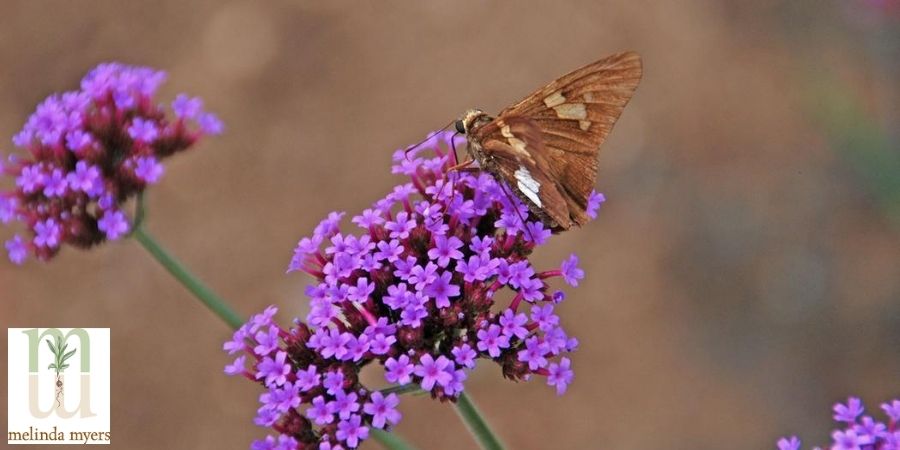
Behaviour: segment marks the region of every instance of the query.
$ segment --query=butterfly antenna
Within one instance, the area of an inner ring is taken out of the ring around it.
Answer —
[[[444,131],[452,125],[454,124],[455,120],[451,120],[447,125],[436,131],[428,134],[426,138],[411,146],[405,149],[405,157],[408,161],[410,160],[409,156],[409,152],[410,152],[429,140],[438,133]]]

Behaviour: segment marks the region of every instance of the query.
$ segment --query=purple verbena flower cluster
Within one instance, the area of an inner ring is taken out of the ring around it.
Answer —
[[[16,220],[26,224],[31,237],[15,236],[5,244],[10,260],[20,265],[31,252],[39,259],[48,260],[58,253],[63,243],[85,249],[105,240],[115,240],[127,234],[131,225],[121,208],[124,202],[150,185],[158,182],[164,170],[161,160],[190,147],[203,136],[222,133],[222,124],[216,116],[203,110],[202,100],[181,94],[171,104],[173,118],[154,99],[157,89],[166,80],[165,72],[108,62],[94,68],[82,79],[80,90],[52,95],[42,102],[13,140],[14,145],[26,151],[28,156],[10,155],[5,162],[0,159],[0,173],[14,178],[16,189],[0,193],[0,221],[7,223]]]
[[[864,414],[865,409],[861,399],[854,397],[850,397],[846,404],[838,403],[833,406],[833,419],[842,425],[831,433],[832,443],[828,448],[832,450],[900,450],[900,405],[900,400],[897,399],[881,404],[881,409],[888,418],[886,423]],[[778,450],[801,450],[801,441],[795,436],[791,436],[780,439],[777,443]],[[814,447],[815,450],[820,450],[824,447]]]
[[[537,271],[527,259],[535,247],[547,241],[552,232],[530,214],[528,208],[486,173],[446,173],[454,159],[449,149],[451,133],[436,133],[416,151],[395,153],[393,172],[405,175],[410,179],[351,220],[361,231],[356,234],[341,232],[342,213],[332,213],[317,226],[312,236],[300,240],[287,271],[305,271],[317,280],[306,289],[311,309],[304,322],[296,318],[288,330],[274,324],[275,307],[270,307],[239,329],[224,347],[231,354],[242,353],[225,371],[262,383],[269,390],[261,395],[256,424],[274,429],[280,435],[255,442],[252,449],[321,449],[354,448],[367,436],[370,428],[386,429],[400,420],[397,395],[371,390],[359,384],[360,370],[374,361],[384,367],[384,380],[398,386],[416,386],[440,401],[455,401],[477,359],[490,359],[500,365],[504,376],[517,381],[539,375],[561,395],[573,379],[570,360],[563,355],[576,349],[578,341],[565,333],[554,310],[565,297],[561,291],[549,292],[548,280],[558,276],[573,287],[585,276],[573,254],[557,270]],[[603,196],[593,193],[589,207],[590,217],[595,217]],[[434,157],[421,156],[424,149],[432,149]]]

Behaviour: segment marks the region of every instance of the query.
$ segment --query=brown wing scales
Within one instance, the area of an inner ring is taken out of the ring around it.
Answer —
[[[641,58],[635,52],[627,52],[613,55],[574,71],[537,90],[522,101],[500,113],[497,119],[504,119],[509,116],[523,116],[531,118],[541,131],[542,141],[551,174],[563,188],[572,219],[580,225],[589,220],[585,214],[587,199],[595,185],[598,169],[599,147],[608,135],[637,86],[642,74]],[[573,118],[566,114],[566,105],[584,105],[584,118]]]
[[[543,189],[538,207],[561,228],[568,229],[572,224],[583,225],[588,219],[585,212],[587,201],[596,181],[599,149],[636,89],[642,74],[641,59],[635,52],[626,52],[610,56],[569,73],[536,91],[518,103],[502,111],[494,121],[475,131],[475,140],[482,143],[486,157],[496,157],[498,173],[512,186],[516,187],[515,170],[525,162],[532,164],[527,167],[535,182],[539,182]]]

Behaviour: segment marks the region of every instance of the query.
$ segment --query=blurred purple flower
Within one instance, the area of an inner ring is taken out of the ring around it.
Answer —
[[[832,450],[895,450],[900,449],[900,413],[900,400],[894,400],[882,404],[881,408],[888,417],[888,422],[881,422],[869,416],[860,417],[864,411],[864,405],[858,397],[850,397],[846,404],[836,403],[833,408],[835,421],[839,423],[839,428],[834,430],[831,434],[832,442],[828,448]],[[780,438],[777,443],[778,450],[801,450],[801,442],[796,436]]]
[[[30,251],[40,260],[49,260],[57,254],[63,243],[86,249],[105,240],[115,240],[129,231],[130,222],[123,212],[123,204],[160,178],[164,170],[160,160],[192,147],[202,136],[221,132],[221,123],[211,114],[202,112],[202,104],[198,99],[178,101],[174,120],[170,118],[154,98],[158,88],[165,79],[165,73],[148,68],[106,62],[94,68],[81,80],[81,90],[52,95],[38,105],[21,130],[13,137],[13,143],[27,153],[28,157],[12,158],[0,166],[0,173],[15,179],[16,190],[0,193],[0,218],[5,223],[14,218],[24,224],[32,235],[33,239],[13,238],[17,245],[7,246],[10,260],[20,265]]]

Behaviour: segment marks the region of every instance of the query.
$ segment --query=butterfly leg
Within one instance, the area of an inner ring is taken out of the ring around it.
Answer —
[[[502,189],[507,196],[511,206],[515,211],[522,225],[523,232],[527,234],[531,242],[536,242],[534,236],[531,232],[527,225],[527,221],[523,216],[517,205],[518,198],[513,195],[510,191],[508,186],[504,183],[498,181]]]
[[[455,171],[464,172],[476,172],[481,170],[477,167],[470,167],[475,161],[474,159],[470,159],[454,165],[448,168],[445,173],[447,175],[451,172],[457,172]]]

